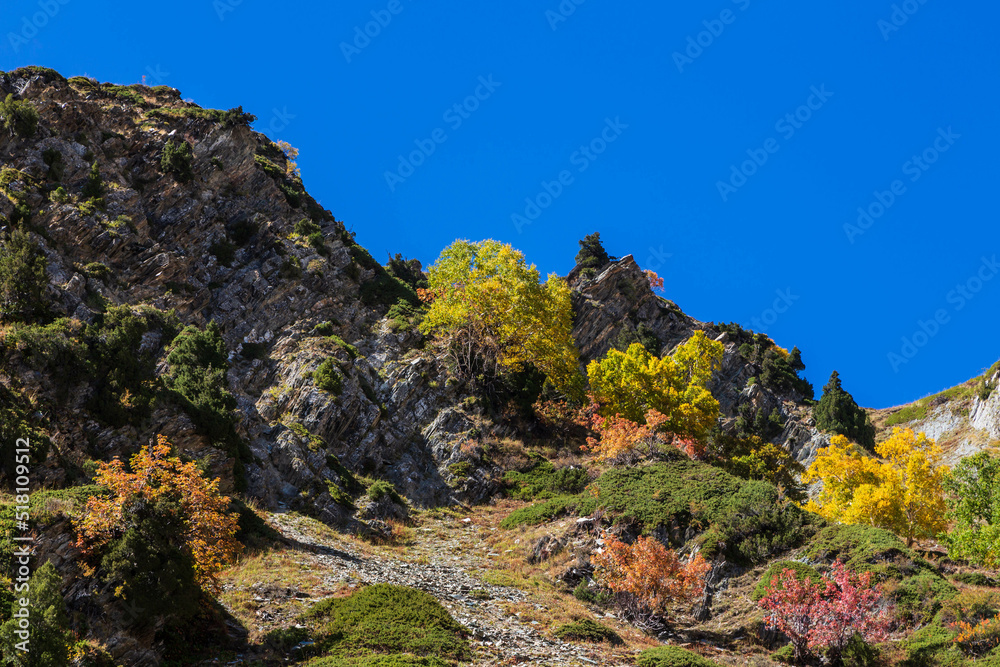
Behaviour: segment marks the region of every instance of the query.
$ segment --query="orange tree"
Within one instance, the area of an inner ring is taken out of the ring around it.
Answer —
[[[229,500],[218,492],[218,479],[207,480],[193,462],[185,463],[175,456],[170,456],[171,446],[161,434],[154,445],[144,448],[130,459],[130,473],[119,459],[100,465],[95,481],[109,491],[106,495],[91,497],[82,516],[76,522],[77,546],[89,555],[105,552],[135,532],[146,517],[154,513],[161,515],[158,527],[168,527],[167,534],[155,535],[156,539],[165,539],[193,564],[195,576],[199,584],[214,586],[216,573],[236,556],[240,546],[235,537],[238,527],[237,515],[226,512]],[[148,538],[152,531],[145,530],[141,532]]]
[[[712,568],[699,553],[687,563],[682,562],[675,551],[668,549],[654,538],[640,537],[630,546],[605,533],[603,549],[592,556],[595,580],[615,592],[628,595],[646,609],[657,614],[665,614],[669,605],[675,602],[692,600],[703,589],[705,575]]]

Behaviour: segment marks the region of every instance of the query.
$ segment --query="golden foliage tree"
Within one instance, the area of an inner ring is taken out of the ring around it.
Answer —
[[[626,352],[612,350],[602,359],[591,362],[587,370],[594,399],[599,403],[601,416],[608,417],[617,415],[637,423],[644,423],[647,412],[654,410],[665,417],[658,429],[684,437],[703,438],[717,421],[719,413],[719,404],[707,388],[713,372],[720,367],[723,350],[722,344],[707,338],[703,332],[699,331],[668,357],[658,358],[652,355],[640,344],[632,344]]]
[[[705,575],[712,568],[699,553],[686,563],[680,560],[675,551],[668,549],[654,538],[640,537],[630,546],[605,533],[603,549],[592,556],[595,579],[614,592],[630,594],[643,606],[655,613],[663,614],[673,602],[692,600],[703,588]]]
[[[236,556],[240,546],[235,537],[238,527],[237,516],[226,511],[230,501],[218,491],[218,479],[207,480],[193,462],[183,463],[178,457],[170,456],[171,446],[161,434],[154,445],[144,448],[130,459],[130,473],[119,459],[99,465],[95,482],[109,490],[107,495],[90,497],[85,512],[76,525],[78,535],[77,546],[87,553],[98,551],[123,535],[131,523],[131,514],[137,506],[164,500],[175,502],[180,506],[184,528],[183,534],[179,536],[184,548],[193,559],[199,583],[212,584],[216,573]]]
[[[910,546],[916,538],[936,535],[946,527],[945,518],[946,506],[943,486],[948,467],[942,464],[942,449],[923,434],[895,427],[890,438],[876,445],[879,460],[867,456],[844,436],[835,436],[831,441],[831,446],[820,450],[816,459],[801,479],[806,484],[820,479],[825,486],[818,500],[809,502],[807,508],[835,521],[852,524],[866,524],[890,530],[905,538]]]
[[[490,240],[474,243],[459,239],[444,250],[434,265],[428,268],[429,288],[421,291],[422,298],[430,301],[430,308],[420,327],[423,333],[436,335],[463,372],[488,379],[523,370],[530,364],[543,373],[559,391],[576,399],[582,399],[583,385],[579,369],[578,352],[571,334],[573,319],[570,291],[565,281],[553,274],[543,284],[536,266],[527,264],[522,253],[509,245]]]

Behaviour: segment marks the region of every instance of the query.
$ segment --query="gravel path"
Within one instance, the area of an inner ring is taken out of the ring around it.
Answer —
[[[289,539],[298,543],[314,560],[319,574],[331,588],[344,582],[364,584],[387,583],[408,586],[428,592],[440,601],[457,620],[471,630],[476,667],[507,665],[550,665],[556,667],[595,665],[632,665],[630,661],[608,661],[598,652],[584,645],[563,642],[543,636],[504,609],[503,602],[525,602],[527,595],[519,589],[488,584],[469,572],[484,565],[487,546],[478,540],[477,528],[468,521],[460,526],[450,525],[416,529],[416,544],[407,550],[408,555],[418,558],[421,562],[408,562],[395,557],[365,555],[347,541],[321,544],[295,515],[272,515],[272,523]]]

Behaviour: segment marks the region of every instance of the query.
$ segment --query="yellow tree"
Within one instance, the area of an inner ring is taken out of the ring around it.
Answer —
[[[890,530],[906,538],[908,546],[918,537],[933,536],[946,528],[945,513],[944,480],[949,468],[942,463],[942,449],[924,434],[897,427],[886,441],[876,445],[877,459],[866,456],[843,436],[833,437],[830,447],[820,450],[816,459],[801,479],[806,484],[820,479],[825,486],[818,500],[810,502],[807,508],[835,521],[853,524],[867,524]]]
[[[523,370],[530,364],[540,371],[563,393],[577,399],[582,398],[582,378],[579,371],[579,356],[572,335],[573,313],[569,288],[563,280],[552,274],[543,284],[536,266],[527,264],[522,253],[509,245],[492,240],[475,243],[459,239],[445,249],[434,265],[428,269],[429,288],[421,294],[432,303],[420,327],[424,333],[436,336],[464,372],[489,378]]]
[[[670,356],[662,358],[653,357],[640,343],[632,344],[626,352],[612,350],[602,359],[591,362],[587,370],[593,395],[604,417],[620,416],[636,423],[644,423],[646,413],[653,409],[666,418],[658,428],[678,435],[699,438],[704,437],[716,422],[719,414],[719,404],[707,388],[714,371],[720,367],[723,350],[722,344],[708,338],[699,330]]]

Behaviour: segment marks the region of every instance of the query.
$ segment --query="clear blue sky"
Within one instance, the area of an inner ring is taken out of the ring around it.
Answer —
[[[891,0],[818,3],[708,0],[681,3],[577,1],[548,0],[492,3],[350,0],[335,3],[220,0],[125,3],[112,12],[80,0],[5,1],[0,70],[33,63],[117,83],[165,83],[206,108],[244,107],[260,117],[256,129],[299,147],[305,186],[379,258],[396,251],[429,263],[456,237],[500,239],[514,244],[545,272],[568,272],[582,235],[599,229],[611,254],[634,254],[641,266],[656,268],[666,283],[666,295],[699,320],[761,322],[781,346],[799,345],[817,393],[834,368],[861,404],[879,408],[912,400],[972,377],[999,357],[1000,277],[976,283],[997,270],[981,264],[1000,252],[995,191],[1000,171],[996,29],[1000,9],[995,3],[907,0],[895,15]],[[877,190],[888,207],[855,231],[859,206],[879,213]],[[398,159],[420,149],[425,148],[412,172]],[[530,224],[514,225],[512,214],[537,216]],[[751,176],[732,176],[733,164]],[[546,208],[529,209],[526,197]]]

